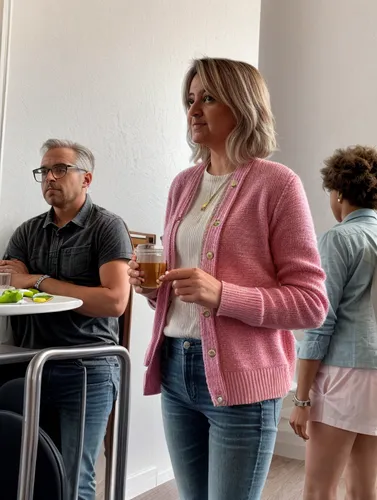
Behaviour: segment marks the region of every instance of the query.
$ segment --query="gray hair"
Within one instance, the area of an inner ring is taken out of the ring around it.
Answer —
[[[46,154],[49,150],[60,148],[65,148],[70,149],[74,151],[76,155],[76,166],[84,170],[89,172],[93,172],[95,167],[95,159],[93,153],[87,148],[78,143],[71,141],[67,140],[53,139],[47,139],[42,146],[41,151],[42,155]]]

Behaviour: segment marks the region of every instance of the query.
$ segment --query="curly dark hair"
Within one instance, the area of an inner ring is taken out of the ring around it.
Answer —
[[[370,147],[357,145],[355,146],[336,150],[332,156],[325,160],[325,167],[321,169],[324,189],[330,191],[334,190],[339,192],[343,198],[349,202],[352,206],[363,208],[377,208],[377,149]]]

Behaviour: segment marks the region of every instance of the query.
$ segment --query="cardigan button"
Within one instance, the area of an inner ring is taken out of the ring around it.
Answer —
[[[214,358],[216,355],[216,351],[214,349],[210,349],[208,352],[208,355],[212,358]]]
[[[221,223],[221,221],[219,220],[215,220],[213,224],[214,227],[218,227]]]
[[[225,403],[223,398],[222,396],[218,396],[217,398],[217,402],[221,405],[223,405]]]
[[[203,312],[203,316],[206,318],[209,318],[211,316],[211,312],[207,310]]]
[[[231,187],[233,188],[237,187],[238,183],[236,180],[233,180],[231,183]]]
[[[208,252],[207,252],[206,256],[208,260],[212,260],[214,257],[214,253],[210,251]]]

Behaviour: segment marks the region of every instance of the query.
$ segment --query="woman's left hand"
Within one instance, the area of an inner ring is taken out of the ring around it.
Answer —
[[[172,282],[172,286],[176,295],[184,302],[191,303],[195,303],[201,306],[211,309],[215,309],[219,307],[221,298],[222,284],[220,281],[202,270],[197,268],[184,268],[182,269],[175,269],[167,272],[164,276],[160,277],[159,281],[163,283],[166,282]]]

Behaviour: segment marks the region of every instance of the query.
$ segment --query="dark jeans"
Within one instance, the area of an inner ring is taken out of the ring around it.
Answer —
[[[41,427],[56,441],[51,420],[51,412],[55,411],[59,415],[61,443],[57,443],[62,453],[68,477],[69,483],[73,483],[77,469],[77,464],[80,427],[80,418],[84,364],[87,372],[87,391],[86,414],[83,455],[80,469],[79,500],[95,500],[95,466],[106,430],[109,415],[117,395],[119,384],[119,365],[115,358],[103,358],[95,360],[54,362],[47,363],[43,373],[41,411]],[[5,383],[0,389],[0,409],[14,411],[22,414],[23,406],[24,379],[19,378]]]
[[[185,339],[165,339],[162,355],[162,409],[166,438],[181,500],[260,500],[270,465],[277,433],[277,427],[282,403],[282,399],[273,399],[256,403],[229,407],[225,406],[215,407],[211,400],[206,381],[201,343],[199,340]]]

